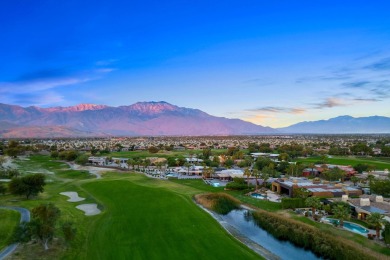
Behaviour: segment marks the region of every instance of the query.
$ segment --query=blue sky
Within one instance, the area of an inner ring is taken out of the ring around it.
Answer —
[[[0,58],[0,102],[25,106],[69,106],[81,103],[104,104],[114,106],[129,105],[139,101],[166,101],[175,105],[200,109],[212,115],[243,119],[259,124],[274,127],[286,126],[297,122],[324,119],[348,114],[356,117],[375,115],[390,116],[390,1],[260,1],[179,1],[42,1],[36,0],[0,2]]]

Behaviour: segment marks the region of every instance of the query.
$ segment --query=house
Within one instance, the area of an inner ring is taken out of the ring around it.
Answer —
[[[217,172],[216,170],[216,176],[221,180],[228,181],[232,181],[234,177],[235,178],[242,178],[244,177],[244,173],[242,170],[238,169],[226,169]]]
[[[259,158],[260,157],[268,158],[274,161],[277,161],[279,157],[279,154],[275,154],[267,153],[257,152],[259,153],[251,153],[251,156],[255,159]]]
[[[102,166],[106,165],[108,160],[107,161],[107,157],[89,157],[88,159],[88,163],[89,163],[93,165],[97,165]]]
[[[362,191],[359,189],[342,185],[343,184],[328,185],[330,184],[322,184],[320,183],[316,184],[310,181],[305,178],[292,178],[290,179],[278,179],[272,182],[271,187],[272,191],[282,194],[288,195],[290,197],[294,197],[294,190],[300,188],[305,188],[310,192],[312,196],[323,197],[340,197],[346,194],[354,196],[358,196],[362,195]]]
[[[364,220],[372,213],[379,213],[383,215],[386,220],[390,222],[390,201],[389,199],[385,199],[381,196],[368,195],[364,195],[359,198],[353,199],[354,198],[346,200],[351,206],[355,207],[355,210],[357,214],[358,219],[363,220]]]
[[[185,160],[189,163],[199,163],[203,162],[203,160],[195,157],[191,157],[189,158],[185,158]]]

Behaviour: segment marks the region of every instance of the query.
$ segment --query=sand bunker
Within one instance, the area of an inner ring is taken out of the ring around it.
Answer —
[[[66,196],[67,196],[71,199],[66,200],[69,202],[77,202],[85,200],[85,198],[79,197],[77,192],[62,192],[59,194]]]
[[[115,169],[106,168],[102,168],[91,166],[82,166],[77,164],[71,163],[68,162],[69,167],[74,170],[85,170],[89,172],[90,174],[94,175],[98,179],[102,178],[101,175],[103,173],[111,171],[115,171]]]
[[[97,204],[84,204],[76,206],[77,209],[84,211],[86,216],[91,216],[100,214],[102,212],[97,208]]]

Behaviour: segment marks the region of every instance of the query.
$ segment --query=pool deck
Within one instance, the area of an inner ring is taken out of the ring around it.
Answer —
[[[343,222],[346,223],[350,223],[354,225],[360,226],[360,227],[365,229],[368,230],[368,233],[364,233],[363,235],[363,233],[355,232],[347,228],[343,227],[342,229],[353,233],[361,235],[365,237],[367,237],[368,234],[375,235],[376,235],[376,230],[369,229],[362,226],[358,224],[352,222],[346,221]],[[333,225],[329,220],[323,218],[322,220],[321,218],[321,222],[326,224]]]

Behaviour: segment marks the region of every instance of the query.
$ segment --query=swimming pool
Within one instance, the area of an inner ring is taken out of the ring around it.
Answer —
[[[357,224],[351,222],[345,221],[344,220],[343,227],[343,228],[355,233],[361,234],[362,235],[366,235],[369,231],[369,230]],[[328,221],[326,222],[334,224],[335,223],[339,224],[339,220],[330,218],[323,218],[323,220]]]
[[[252,193],[251,196],[258,199],[266,199],[266,196],[263,195],[258,193]]]

